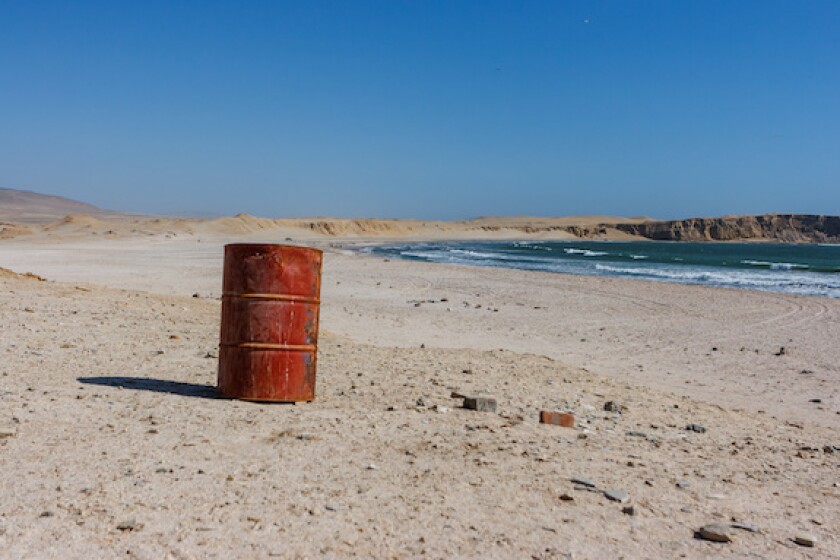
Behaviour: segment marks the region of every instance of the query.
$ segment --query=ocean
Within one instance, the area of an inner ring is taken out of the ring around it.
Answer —
[[[840,298],[840,245],[805,245],[750,243],[633,242],[587,241],[496,241],[488,242],[456,241],[452,242],[418,242],[362,247],[363,252],[384,257],[430,262],[520,269],[570,274],[602,276],[780,292],[804,295]]]

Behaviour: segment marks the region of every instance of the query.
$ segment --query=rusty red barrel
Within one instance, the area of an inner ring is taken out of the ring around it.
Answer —
[[[284,402],[311,401],[315,397],[316,363],[322,252],[311,248],[269,244],[229,244],[225,248],[218,380],[218,389],[222,396],[246,400]]]

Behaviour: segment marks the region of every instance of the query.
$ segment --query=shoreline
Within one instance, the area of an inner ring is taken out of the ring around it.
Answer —
[[[634,255],[629,261],[624,253],[590,255],[585,259],[567,258],[554,251],[527,253],[528,249],[537,249],[546,244],[599,246],[596,250],[609,250],[610,246],[619,245],[619,251],[634,249],[620,245],[635,242],[618,241],[558,240],[486,240],[426,241],[403,240],[395,242],[362,242],[332,243],[332,247],[379,258],[393,258],[413,262],[548,272],[555,274],[617,278],[676,284],[714,287],[815,297],[840,298],[840,283],[834,284],[832,280],[840,277],[840,251],[837,255],[837,266],[832,269],[820,268],[822,262],[786,262],[770,260],[776,258],[794,261],[797,257],[790,255],[739,255],[738,262],[747,266],[731,265],[719,258],[720,263],[692,261],[703,249],[698,248],[697,253],[680,253],[679,245],[705,245],[710,244],[731,247],[733,243],[701,242],[663,242],[646,240],[634,251],[644,253],[646,246],[656,252],[655,246],[662,244],[673,248],[670,262],[655,258],[649,260],[650,255]],[[403,254],[405,250],[431,253],[423,256]],[[484,251],[487,254],[469,256],[473,250]],[[773,247],[785,248],[786,244],[772,244]],[[798,258],[807,260],[812,257],[801,254]],[[576,249],[563,249],[567,254]],[[513,247],[503,246],[509,242]],[[754,244],[739,244],[750,247]],[[813,282],[809,287],[805,281]],[[513,249],[520,252],[509,253]]]
[[[544,355],[571,365],[648,387],[661,387],[697,399],[768,413],[795,422],[807,421],[840,428],[840,347],[840,299],[605,277],[425,263],[363,255],[333,246],[337,242],[308,240],[310,244],[326,250],[322,299],[322,327],[336,334],[378,346],[498,349]],[[97,240],[68,241],[49,245],[10,241],[0,244],[0,265],[21,272],[30,271],[52,280],[89,283],[169,294],[219,296],[223,245],[228,242],[270,242],[262,235],[198,238]],[[785,346],[785,356],[776,355]]]

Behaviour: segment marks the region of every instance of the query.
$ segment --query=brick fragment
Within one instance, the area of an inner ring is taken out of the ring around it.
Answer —
[[[554,425],[569,428],[573,428],[575,424],[574,414],[570,413],[566,413],[549,411],[540,411],[540,423]]]
[[[463,405],[465,409],[469,409],[481,412],[496,412],[497,403],[495,398],[479,397],[468,397],[464,399]]]

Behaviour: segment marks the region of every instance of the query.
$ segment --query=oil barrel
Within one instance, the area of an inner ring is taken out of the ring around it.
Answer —
[[[223,397],[254,401],[281,402],[312,401],[315,397],[317,347],[322,257],[322,251],[305,247],[271,244],[230,244],[225,246],[218,377],[218,392]]]

